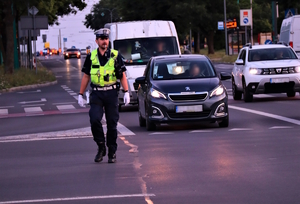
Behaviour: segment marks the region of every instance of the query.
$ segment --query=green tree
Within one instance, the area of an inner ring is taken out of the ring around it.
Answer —
[[[20,0],[1,0],[0,3],[0,49],[3,54],[4,60],[5,73],[13,73],[14,65],[14,40],[15,36],[13,36],[13,23],[18,21],[22,15],[27,15],[28,11],[28,7],[34,6],[38,8],[39,12],[38,15],[44,15],[48,16],[49,25],[53,25],[54,23],[58,24],[57,20],[59,15],[60,16],[66,15],[71,13],[75,14],[79,10],[83,10],[87,4],[82,0],[25,0],[20,3]]]

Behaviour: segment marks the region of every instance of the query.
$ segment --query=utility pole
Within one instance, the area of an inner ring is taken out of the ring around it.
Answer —
[[[252,0],[250,0],[251,12],[252,17],[251,30],[251,43],[253,46],[253,15],[252,4]]]
[[[226,0],[224,0],[224,23],[225,37],[225,41],[226,53],[224,54],[228,55],[228,44],[227,29],[227,24],[226,9]]]

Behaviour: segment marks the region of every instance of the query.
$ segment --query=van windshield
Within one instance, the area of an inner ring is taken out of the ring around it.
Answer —
[[[146,65],[151,57],[153,56],[168,55],[179,54],[178,46],[177,45],[177,41],[175,37],[153,37],[149,38],[136,38],[132,39],[114,40],[114,49],[119,51],[120,55],[121,54],[126,65]]]

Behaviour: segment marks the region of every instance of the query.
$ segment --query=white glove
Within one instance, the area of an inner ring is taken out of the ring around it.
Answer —
[[[83,96],[82,95],[78,95],[78,102],[79,106],[84,107],[85,107],[84,100],[83,101]]]
[[[130,99],[129,92],[125,92],[124,96],[123,100],[124,98],[124,102],[125,106],[129,104],[130,103]]]

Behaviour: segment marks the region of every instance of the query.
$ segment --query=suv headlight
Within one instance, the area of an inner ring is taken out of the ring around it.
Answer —
[[[219,86],[213,90],[211,94],[210,93],[210,97],[217,96],[218,96],[222,95],[225,91],[224,87],[221,85]]]
[[[260,75],[262,72],[262,70],[257,68],[250,68],[249,71],[250,74],[256,75]]]
[[[296,66],[295,68],[295,72],[300,73],[300,66]]]
[[[152,88],[151,87],[150,92],[151,96],[155,98],[162,98],[166,99],[166,96],[162,93]]]

